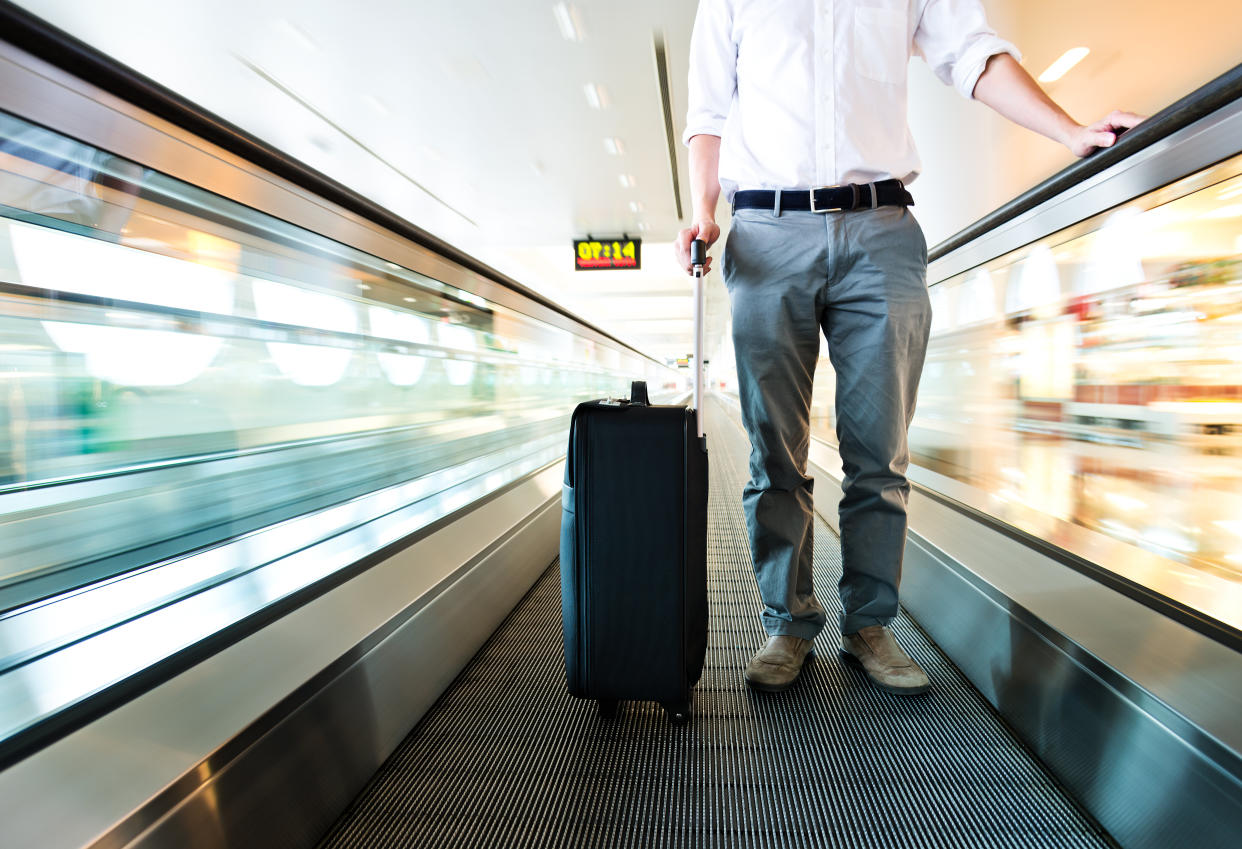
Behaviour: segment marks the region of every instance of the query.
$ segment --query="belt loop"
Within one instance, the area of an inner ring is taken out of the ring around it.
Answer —
[[[778,187],[775,192],[774,217],[780,217],[782,209],[782,190]]]
[[[871,209],[876,209],[878,205],[878,197],[877,188],[874,181],[868,184],[871,195]]]

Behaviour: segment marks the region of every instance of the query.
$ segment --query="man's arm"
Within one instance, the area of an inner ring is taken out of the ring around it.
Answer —
[[[1010,54],[1002,53],[990,57],[974,88],[973,96],[1009,120],[1065,145],[1075,156],[1084,157],[1098,148],[1111,146],[1116,140],[1116,130],[1136,126],[1144,117],[1129,112],[1115,111],[1103,119],[1087,126],[1080,125],[1055,103],[1020,64]]]
[[[736,90],[736,68],[737,48],[732,39],[732,0],[700,0],[690,42],[687,118],[683,138],[689,149],[690,187],[693,205],[692,225],[678,234],[674,246],[679,264],[690,273],[689,248],[692,239],[702,239],[709,247],[719,238],[720,230],[716,223],[715,214],[720,192],[719,167],[721,140]],[[709,257],[703,272],[709,271],[711,261]]]
[[[675,245],[678,261],[688,272],[692,271],[689,254],[690,244],[693,239],[702,239],[710,247],[719,237],[720,229],[716,223],[715,215],[720,193],[719,170],[720,136],[700,134],[692,137],[689,142],[689,162],[691,195],[693,199],[693,224],[680,232]],[[712,257],[708,257],[704,270],[705,275],[710,269]]]

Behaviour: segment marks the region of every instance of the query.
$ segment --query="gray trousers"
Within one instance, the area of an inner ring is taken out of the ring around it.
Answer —
[[[812,583],[813,481],[807,474],[812,386],[822,329],[836,376],[836,428],[844,474],[844,496],[839,509],[844,568],[839,590],[843,608],[841,631],[847,635],[869,625],[887,624],[896,614],[907,523],[907,437],[930,330],[931,310],[926,284],[926,243],[916,219],[903,207],[882,207],[872,210],[826,214],[740,210],[735,213],[721,263],[730,297],[742,416],[752,447],[743,501],[757,581],[764,604],[763,621],[767,633],[813,639],[827,620]]]

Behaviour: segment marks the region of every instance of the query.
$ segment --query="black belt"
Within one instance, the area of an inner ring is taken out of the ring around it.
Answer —
[[[890,179],[872,183],[822,187],[796,190],[747,190],[734,192],[733,209],[764,209],[778,213],[784,211],[807,211],[821,213],[874,209],[880,206],[913,206],[913,199],[900,180]]]

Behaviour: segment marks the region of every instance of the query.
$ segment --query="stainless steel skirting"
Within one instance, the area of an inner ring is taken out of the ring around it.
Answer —
[[[1242,722],[1242,655],[975,520],[915,488],[910,500],[910,528],[901,589],[902,604],[1067,788],[1124,849],[1168,849],[1172,847],[1237,847],[1242,830]],[[839,455],[818,441],[811,448],[817,509],[835,526],[840,491]]]
[[[197,849],[311,847],[556,557],[562,466],[557,462],[414,539],[395,554],[245,638],[0,773],[0,842],[8,849],[75,849],[80,846]]]
[[[269,731],[260,737],[129,846],[154,849],[263,849],[312,846],[378,769],[388,755],[453,680],[548,565],[547,540],[554,537],[559,521],[559,500],[542,508],[513,535],[454,579],[369,650],[356,649],[341,670]]]

